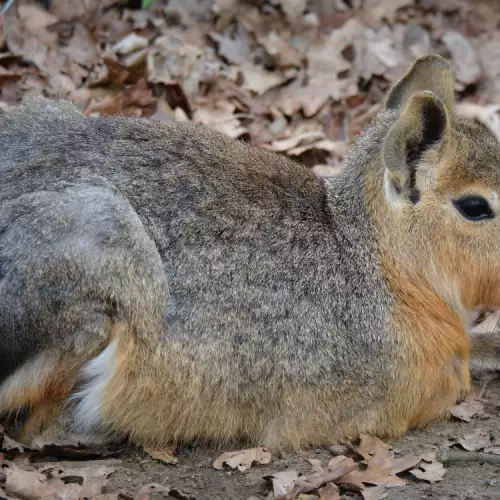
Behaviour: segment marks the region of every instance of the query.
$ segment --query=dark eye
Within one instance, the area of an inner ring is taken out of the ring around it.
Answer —
[[[489,218],[493,218],[494,215],[487,200],[480,196],[467,196],[453,201],[454,205],[461,214],[461,215],[470,220],[477,221]]]

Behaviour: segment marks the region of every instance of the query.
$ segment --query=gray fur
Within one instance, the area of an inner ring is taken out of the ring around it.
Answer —
[[[250,385],[279,387],[284,383],[306,388],[333,387],[364,394],[345,410],[359,413],[384,396],[385,384],[391,377],[391,361],[395,347],[387,322],[392,300],[379,268],[378,251],[362,185],[362,172],[372,163],[394,114],[382,114],[375,125],[365,132],[347,162],[346,174],[322,183],[308,170],[284,157],[234,141],[217,132],[190,125],[120,117],[84,118],[68,103],[32,103],[0,117],[0,323],[0,382],[41,351],[61,347],[77,353],[82,345],[92,345],[95,356],[105,347],[105,322],[125,320],[133,324],[137,335],[167,350],[172,341],[186,346],[194,363],[209,363],[205,381],[207,391],[225,391],[228,399],[242,398]]]

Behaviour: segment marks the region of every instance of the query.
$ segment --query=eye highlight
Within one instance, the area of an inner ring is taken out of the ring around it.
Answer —
[[[493,212],[487,200],[481,196],[475,195],[463,197],[457,200],[453,200],[453,204],[460,214],[467,219],[473,221],[478,221],[494,217]]]

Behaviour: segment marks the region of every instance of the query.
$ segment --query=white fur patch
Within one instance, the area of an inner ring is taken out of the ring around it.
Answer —
[[[397,194],[392,181],[390,172],[386,167],[384,174],[384,192],[386,200],[392,208],[396,210],[403,209],[406,205],[406,204],[402,196]]]
[[[107,384],[113,373],[113,359],[117,346],[117,341],[115,340],[108,345],[97,357],[87,363],[82,370],[80,375],[83,380],[83,388],[71,396],[71,400],[77,400],[76,407],[74,413],[74,426],[80,431],[87,432],[91,432],[99,427],[101,422],[101,414],[103,401]]]

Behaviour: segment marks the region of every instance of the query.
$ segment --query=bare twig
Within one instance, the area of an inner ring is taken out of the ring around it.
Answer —
[[[438,451],[436,456],[437,460],[438,460],[445,464],[447,463],[460,462],[480,462],[493,464],[498,465],[500,464],[500,455],[488,454],[486,453],[472,452],[443,448]]]

